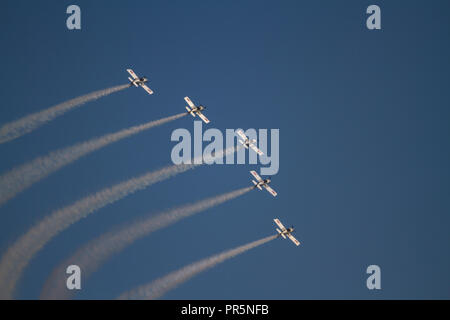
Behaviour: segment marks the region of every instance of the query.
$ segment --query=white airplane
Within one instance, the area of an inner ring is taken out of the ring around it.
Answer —
[[[240,129],[235,132],[243,139],[238,141],[242,144],[243,144],[244,147],[248,149],[249,147],[255,151],[260,156],[264,154],[263,152],[256,147],[256,140],[254,139],[250,140],[241,129],[240,131]]]
[[[285,240],[287,236],[291,241],[293,241],[298,247],[300,244],[300,242],[294,237],[293,237],[291,233],[294,231],[294,227],[288,228],[286,229],[279,219],[275,218],[274,221],[278,226],[281,229],[276,228],[276,229],[278,233],[278,237],[282,236]]]
[[[153,91],[146,85],[145,84],[148,80],[145,76],[140,78],[136,75],[132,69],[127,69],[127,71],[131,76],[133,78],[128,77],[128,78],[132,85],[136,86],[136,87],[140,86],[150,94],[153,94]]]
[[[275,197],[276,195],[277,197],[277,193],[269,186],[267,185],[272,181],[269,179],[264,179],[264,180],[253,170],[249,172],[256,178],[257,182],[253,180],[252,181],[255,186],[253,187],[262,190],[262,186],[263,187],[270,193]]]
[[[188,113],[192,115],[194,118],[197,114],[205,123],[207,123],[211,122],[205,117],[201,111],[205,109],[206,109],[206,107],[199,105],[201,106],[196,107],[190,99],[189,97],[185,97],[184,99],[188,104],[190,107],[190,109],[187,105],[185,108],[187,109]]]

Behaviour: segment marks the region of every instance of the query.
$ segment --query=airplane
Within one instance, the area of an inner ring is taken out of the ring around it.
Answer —
[[[239,140],[240,143],[244,145],[244,147],[248,149],[249,147],[255,151],[259,156],[263,155],[264,153],[256,147],[256,140],[254,139],[250,140],[241,129],[240,129],[235,132],[241,137],[242,140]]]
[[[131,76],[133,78],[128,77],[128,78],[132,85],[136,86],[136,87],[140,86],[150,94],[153,94],[153,91],[146,85],[145,84],[148,80],[145,76],[140,78],[136,75],[132,69],[127,69],[127,71]]]
[[[254,185],[254,188],[257,188],[261,190],[263,186],[269,193],[271,193],[274,197],[277,196],[277,192],[276,192],[270,187],[267,185],[272,181],[269,179],[264,179],[264,180],[253,170],[249,172],[256,178],[257,182],[253,180],[252,181]]]
[[[194,118],[197,114],[205,123],[207,123],[211,122],[205,117],[201,111],[205,109],[206,109],[206,107],[199,105],[201,106],[196,107],[190,99],[189,97],[185,97],[184,99],[188,104],[191,108],[190,109],[187,105],[185,108],[187,109],[188,113],[192,115]]]
[[[285,240],[287,236],[291,241],[293,241],[298,247],[300,244],[300,242],[294,237],[293,237],[291,233],[294,231],[294,227],[291,227],[286,229],[279,219],[275,218],[274,221],[278,226],[281,230],[280,231],[277,227],[276,230],[278,233],[278,237],[282,236]]]

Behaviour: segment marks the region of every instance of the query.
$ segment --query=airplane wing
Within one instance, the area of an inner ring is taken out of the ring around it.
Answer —
[[[138,79],[137,75],[136,75],[132,69],[127,69],[127,71],[133,78],[134,79]]]
[[[153,92],[148,86],[144,84],[140,84],[140,85],[143,89],[147,91],[147,93],[152,94],[153,94]]]
[[[250,172],[258,182],[263,180],[262,179],[257,173],[255,173],[257,172],[253,170],[251,171]]]
[[[290,234],[287,234],[287,237],[292,241],[298,246],[300,245],[300,242],[294,237]]]
[[[195,106],[192,101],[191,101],[189,97],[185,97],[184,99],[188,104],[191,108],[195,108]]]
[[[204,115],[199,111],[196,112],[199,117],[206,123],[207,123],[211,122],[207,119],[205,115]]]
[[[261,156],[261,155],[265,154],[253,144],[250,144],[250,148],[252,148],[257,154]]]
[[[281,223],[279,219],[275,218],[277,219],[274,219],[274,221],[278,226],[281,230],[281,231],[285,231],[286,229],[282,223]]]
[[[271,187],[267,185],[263,185],[264,188],[265,186],[265,189],[275,197],[277,196],[277,192],[274,191]]]
[[[247,139],[247,136],[245,134],[242,130],[237,130],[236,132],[244,141],[244,143]]]

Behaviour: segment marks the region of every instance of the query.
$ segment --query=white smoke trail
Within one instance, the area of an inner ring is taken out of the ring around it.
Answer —
[[[11,246],[10,246],[0,260],[0,299],[12,299],[16,285],[25,268],[37,252],[43,248],[51,239],[71,225],[99,209],[126,197],[155,183],[169,178],[202,164],[181,164],[168,166],[156,171],[150,172],[138,177],[136,177],[100,191],[77,201],[73,204],[55,211],[46,217],[30,229]],[[221,157],[225,156],[231,152],[235,152],[239,147],[231,147],[218,152],[216,157]]]
[[[135,126],[113,133],[109,134],[81,143],[52,152],[45,156],[37,158],[30,162],[15,168],[8,172],[0,176],[0,206],[33,184],[41,180],[54,172],[88,154],[115,142],[149,129],[177,119],[187,115],[187,113],[181,113],[176,115],[153,121],[140,125]]]
[[[193,215],[243,195],[253,189],[253,187],[247,187],[220,195],[202,200],[193,204],[189,204],[163,212],[155,216],[150,216],[144,219],[140,219],[131,224],[116,230],[112,230],[89,242],[77,250],[72,256],[61,263],[55,268],[45,284],[41,294],[41,299],[69,299],[74,292],[67,290],[66,283],[66,275],[65,271],[68,266],[74,264],[79,266],[83,273],[83,279],[84,281],[112,256],[118,253],[135,242],[137,240],[155,231],[166,227],[177,222],[182,219]]]
[[[86,103],[100,98],[125,89],[131,86],[129,84],[121,85],[96,91],[70,100],[41,111],[29,115],[14,121],[4,124],[0,129],[0,143],[8,142],[34,130],[48,122],[72,109],[80,106]]]
[[[151,283],[140,286],[122,294],[117,299],[156,299],[190,279],[196,275],[215,266],[216,265],[245,252],[251,249],[259,246],[277,238],[277,235],[273,235],[264,238],[230,250],[225,251],[194,263],[188,265],[163,277],[157,279]]]

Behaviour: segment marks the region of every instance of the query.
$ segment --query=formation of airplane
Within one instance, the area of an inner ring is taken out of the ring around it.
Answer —
[[[140,78],[136,75],[132,69],[127,69],[127,71],[131,76],[133,78],[128,77],[128,78],[132,85],[136,86],[136,87],[140,86],[150,94],[153,94],[153,91],[146,85],[144,84],[149,81],[148,80],[145,76]]]
[[[240,129],[236,131],[236,132],[242,140],[239,140],[239,141],[245,148],[249,149],[249,147],[256,152],[260,156],[264,154],[261,150],[256,147],[256,140],[254,139],[250,140],[241,129]]]
[[[285,240],[287,237],[298,246],[300,245],[300,242],[291,234],[294,230],[294,227],[286,228],[284,226],[277,217],[274,221],[280,229],[276,228],[276,230],[278,233],[278,237],[282,236]]]
[[[197,114],[199,116],[201,120],[202,120],[206,123],[208,123],[210,122],[206,117],[201,111],[205,109],[206,109],[206,107],[199,105],[201,106],[196,107],[192,101],[191,101],[189,97],[186,96],[184,99],[188,104],[189,106],[184,107],[187,109],[188,113],[192,115],[194,118]]]
[[[257,181],[252,180],[254,187],[260,190],[264,188],[276,198],[277,194],[268,184],[272,181],[269,179],[262,179],[255,170],[249,171]],[[295,245],[299,246],[300,243],[292,234],[294,227],[287,228],[282,224],[278,218],[273,220],[279,228],[275,228],[278,233],[278,237],[289,238]],[[206,123],[210,122],[202,112],[206,108],[201,105],[197,107],[190,99],[187,95],[184,99],[187,102],[188,106],[186,106],[187,112],[194,117],[198,115],[200,119]],[[242,139],[238,141],[247,149],[251,148],[253,150],[260,156],[264,154],[256,145],[256,139],[249,139],[241,129],[240,129],[235,132]],[[145,77],[139,78],[132,69],[127,69],[127,72],[132,76],[128,78],[132,85],[137,87],[140,86],[150,94],[154,92],[145,84],[149,80]]]
[[[267,185],[272,181],[269,179],[263,179],[256,173],[257,172],[253,170],[249,172],[254,176],[254,177],[257,181],[252,180],[253,184],[254,184],[254,188],[259,188],[257,189],[262,190],[262,186],[263,187],[271,194],[275,197],[276,195],[277,197],[277,192],[276,192],[269,186]]]
[[[294,231],[294,227],[287,228],[282,224],[278,218],[277,218],[273,220],[278,226],[280,229],[276,228],[276,229],[278,233],[278,237],[283,237],[284,239],[288,238],[292,241],[299,247],[300,243],[291,233]],[[257,181],[252,180],[254,187],[260,189],[261,191],[263,186],[269,193],[270,193],[275,197],[277,194],[272,188],[267,185],[272,181],[269,179],[263,179],[256,173],[257,172],[252,170],[251,173],[255,178]]]

